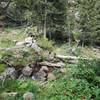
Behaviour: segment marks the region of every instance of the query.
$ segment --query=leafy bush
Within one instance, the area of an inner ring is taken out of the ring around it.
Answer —
[[[76,78],[83,79],[85,79],[89,82],[91,82],[95,84],[95,82],[98,83],[100,81],[98,79],[98,82],[97,81],[96,77],[98,77],[99,73],[98,75],[98,71],[100,71],[99,66],[100,66],[98,62],[95,60],[90,61],[86,60],[80,60],[78,65],[77,72],[74,74]],[[98,85],[99,84],[97,84],[97,85]]]
[[[46,50],[53,50],[53,42],[48,40],[49,39],[45,38],[41,37],[42,38],[39,38],[37,42],[38,42],[38,45],[42,48]]]

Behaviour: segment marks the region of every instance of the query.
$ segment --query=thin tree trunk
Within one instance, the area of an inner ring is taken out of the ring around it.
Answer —
[[[67,23],[68,31],[67,29],[68,33],[68,39],[69,49],[71,46],[71,35],[70,24],[70,20],[69,7],[68,0],[66,1],[67,7]]]
[[[47,32],[46,28],[47,24],[46,26],[47,23],[46,21],[47,19],[47,13],[46,8],[47,10],[46,3],[47,5],[47,0],[45,0],[45,12],[44,25],[44,38],[46,38],[46,32]]]

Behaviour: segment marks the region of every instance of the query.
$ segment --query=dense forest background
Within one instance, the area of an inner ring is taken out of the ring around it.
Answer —
[[[25,26],[37,26],[37,31],[38,31],[45,35],[43,36],[46,37],[46,36],[50,39],[52,39],[66,41],[72,42],[75,41],[79,42],[80,40],[80,45],[93,45],[91,46],[98,45],[99,47],[100,41],[100,33],[99,35],[100,29],[100,24],[99,26],[100,20],[100,1],[98,0],[57,0],[58,1],[54,0],[4,0],[4,2],[1,0],[0,3],[0,20],[1,26],[5,26],[12,25],[11,23],[16,26],[16,25]],[[4,22],[4,23],[2,22],[3,20]]]

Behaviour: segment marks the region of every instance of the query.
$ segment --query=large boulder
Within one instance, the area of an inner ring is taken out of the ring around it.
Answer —
[[[42,70],[39,71],[32,76],[33,81],[34,80],[45,81],[46,79],[47,73],[46,73]]]
[[[42,66],[40,70],[46,72],[46,73],[49,72],[49,68],[46,66]]]
[[[22,73],[22,74],[26,76],[30,76],[32,73],[33,69],[28,66],[27,66],[23,68]]]

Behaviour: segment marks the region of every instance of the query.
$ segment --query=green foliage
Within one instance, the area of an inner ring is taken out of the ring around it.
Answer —
[[[10,47],[14,45],[14,43],[11,39],[7,38],[2,38],[0,41],[1,48],[2,47]]]
[[[53,50],[53,42],[48,40],[49,39],[45,38],[42,37],[37,40],[39,41],[37,41],[39,46],[45,50]]]
[[[66,70],[67,70],[66,74],[62,76],[62,74],[55,70],[54,72],[57,78],[55,81],[49,81],[46,83],[41,85],[41,82],[38,82],[38,83],[28,79],[24,80],[15,80],[11,81],[11,80],[8,81],[6,80],[3,87],[0,87],[0,92],[6,91],[7,92],[15,91],[19,93],[15,100],[22,100],[22,96],[25,92],[29,91],[35,94],[37,100],[79,100],[83,99],[90,100],[90,99],[99,100],[100,98],[100,90],[99,85],[95,85],[91,83],[93,82],[88,82],[88,81],[84,75],[85,74],[87,74],[88,72],[85,71],[85,66],[86,67],[88,63],[85,62],[87,61],[81,61],[77,68],[77,65],[66,65]],[[94,78],[94,73],[89,69],[89,73],[88,76],[86,77],[90,77],[87,79],[91,79],[90,75],[91,76]],[[76,72],[82,73],[83,77],[81,75],[80,79],[78,76],[78,78],[74,76],[74,77],[72,76],[76,74]],[[83,65],[82,68],[85,72],[83,75],[82,70],[80,72],[79,66],[80,66]],[[88,67],[90,69],[93,63],[91,62]],[[99,80],[99,77],[95,77],[96,80]],[[4,99],[7,100],[9,99]],[[13,100],[12,98],[11,100]]]
[[[89,1],[85,0],[80,0],[82,1],[78,0],[77,1],[78,8],[80,19],[78,22],[78,26],[80,30],[81,29],[80,39],[83,44],[89,44],[87,45],[91,44],[92,45],[96,43],[96,40],[98,44],[100,41],[100,39],[97,39],[99,35],[98,32],[99,34],[98,22],[99,20],[98,15],[100,10],[99,8],[99,4],[98,6],[99,1],[97,0],[87,0]]]
[[[13,52],[8,50],[9,51],[4,51],[2,54],[2,59],[6,61],[6,60],[10,60],[14,59],[14,53]]]
[[[23,50],[21,49],[13,51],[11,50],[6,51],[2,52],[1,56],[1,60],[2,58],[3,60],[8,62],[15,66],[20,65],[21,66],[22,65],[23,66],[34,61],[35,57],[35,53],[33,49],[29,48],[24,48]]]
[[[73,78],[69,78],[66,74],[66,77],[61,78],[63,77],[61,77],[57,80],[54,82],[46,84],[45,85],[43,88],[42,86],[39,94],[40,95],[36,97],[40,100],[48,99],[51,100],[62,100],[60,99],[67,100],[75,100],[79,99],[79,100],[83,98],[88,100],[88,99],[92,98],[93,95],[93,99],[96,98],[100,97],[99,96],[100,89],[99,91],[98,87],[93,86],[89,84],[86,80],[77,79]]]
[[[29,92],[36,93],[38,89],[37,85],[32,81],[30,80],[25,80],[27,81],[21,80],[6,80],[4,83],[3,88],[1,84],[3,83],[0,81],[0,93],[1,93],[0,97],[1,99],[0,100],[22,100],[23,94],[27,92]],[[18,92],[18,94],[16,98],[10,97],[11,96],[7,97],[2,96],[3,91],[4,92]]]
[[[4,20],[5,16],[4,15],[0,15],[0,20]]]
[[[8,33],[9,33],[13,30],[12,29],[11,27],[8,27],[4,28],[4,31]]]
[[[31,80],[26,80],[28,81],[23,82],[25,81],[18,81],[18,87],[19,85],[18,90],[21,90],[20,93],[24,93],[26,91],[34,93],[36,93],[38,88],[37,87]]]
[[[76,73],[75,72],[75,77],[80,79],[84,79],[91,83],[91,82],[96,85],[100,85],[98,83],[100,82],[98,79],[98,77],[96,80],[96,76],[97,78],[99,74],[98,75],[98,70],[100,73],[99,65],[100,67],[100,61],[99,63],[95,60],[91,61],[85,60],[80,60],[79,64],[78,65],[78,69]],[[95,84],[96,82],[97,84]]]
[[[73,33],[75,40],[79,39],[80,37],[80,33],[78,32],[73,32]]]
[[[8,92],[17,91],[18,87],[18,84],[16,80],[6,80],[3,85],[2,87],[2,81],[0,81],[0,93],[4,92]]]
[[[4,64],[0,64],[0,73],[4,71],[6,67],[6,65]]]

